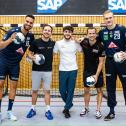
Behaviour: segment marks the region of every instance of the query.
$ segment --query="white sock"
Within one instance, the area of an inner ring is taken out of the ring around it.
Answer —
[[[50,111],[50,105],[46,105],[46,113],[49,109]]]
[[[35,110],[36,105],[32,105],[31,108],[31,109]]]

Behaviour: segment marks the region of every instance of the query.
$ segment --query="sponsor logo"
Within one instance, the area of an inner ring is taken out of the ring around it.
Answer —
[[[37,0],[37,13],[54,13],[68,0]]]
[[[111,42],[108,47],[109,48],[118,48],[118,47],[115,43]]]
[[[113,11],[115,13],[126,13],[126,0],[108,0],[108,9]]]
[[[22,55],[24,54],[24,52],[22,48],[22,47],[18,49],[15,51]]]

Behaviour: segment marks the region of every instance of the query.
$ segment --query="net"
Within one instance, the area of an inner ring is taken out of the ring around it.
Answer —
[[[30,64],[26,61],[26,57],[28,53],[28,51],[27,51],[24,56],[20,64],[20,75],[18,83],[17,91],[16,93],[17,95],[26,96],[31,96],[32,91],[31,88],[31,64]],[[83,87],[83,65],[84,67],[83,60],[83,54],[81,53],[77,53],[78,72],[76,83],[75,91],[74,95],[75,97],[82,96],[83,96],[84,92]],[[59,62],[59,55],[55,55],[53,61],[53,68],[52,72],[53,74],[51,86],[51,96],[54,97],[60,97],[59,90],[58,70]],[[62,39],[63,37],[63,32],[62,34],[63,28],[60,23],[60,25],[55,25],[57,26],[53,27],[53,32],[52,39],[56,41]],[[85,27],[77,27],[79,26],[74,24],[74,37],[79,38],[85,35],[87,28]],[[35,38],[37,38],[41,37],[41,33],[42,29],[41,27],[34,27],[32,30],[35,36]],[[1,39],[6,32],[6,31],[10,29],[12,27],[1,27],[0,30],[0,37]],[[6,84],[4,86],[4,93],[9,91],[9,87],[10,83],[9,78],[6,82]],[[40,97],[44,96],[43,95],[42,85],[39,91],[38,96]],[[96,92],[93,88],[91,94],[94,95],[96,94]],[[101,27],[97,27],[98,31],[100,28]]]

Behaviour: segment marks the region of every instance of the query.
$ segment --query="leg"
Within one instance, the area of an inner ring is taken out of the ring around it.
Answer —
[[[0,113],[1,111],[1,105],[3,93],[4,81],[5,80],[0,80]]]
[[[52,72],[43,72],[43,77],[42,75],[43,83],[43,88],[45,96],[45,97],[46,111],[45,116],[48,120],[52,120],[53,118],[53,116],[50,109],[50,98],[51,100],[50,93],[50,87],[52,79]]]
[[[100,109],[102,101],[103,93],[102,88],[97,88],[97,111],[100,111]]]
[[[40,72],[36,71],[32,71],[32,105],[30,110],[26,117],[29,118],[31,118],[36,115],[36,111],[35,108],[37,100],[38,92],[38,91],[40,87],[41,76]]]
[[[75,71],[69,71],[68,81],[67,86],[67,95],[65,108],[69,110],[73,105],[72,101],[73,101],[74,92],[76,80],[77,74],[77,70],[73,70]]]
[[[61,96],[62,100],[66,103],[67,91],[67,84],[68,72],[64,71],[59,71],[59,89]]]
[[[84,90],[84,95],[85,107],[87,110],[89,108],[90,96],[90,87],[85,87]]]

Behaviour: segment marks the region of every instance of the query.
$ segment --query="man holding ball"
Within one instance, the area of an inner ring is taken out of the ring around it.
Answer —
[[[40,87],[41,80],[43,81],[42,85],[45,97],[45,101],[46,107],[45,116],[48,120],[52,120],[53,118],[53,116],[51,112],[50,103],[50,87],[52,79],[52,68],[53,54],[53,50],[55,43],[55,42],[51,40],[51,37],[53,29],[50,25],[44,25],[43,28],[42,34],[41,38],[35,40],[31,46],[30,45],[29,51],[30,49],[29,57],[33,60],[32,71],[32,105],[28,114],[27,113],[27,118],[31,118],[36,115],[36,106],[38,91]],[[41,58],[41,63],[39,64],[37,60],[39,60],[39,56],[40,54],[44,56],[44,58]],[[44,62],[42,61],[45,60]]]
[[[114,109],[117,103],[116,98],[116,83],[117,75],[119,76],[120,80],[122,83],[123,91],[125,102],[126,105],[126,65],[125,61],[123,62],[115,62],[113,57],[115,53],[120,52],[122,52],[122,61],[126,59],[126,52],[125,54],[126,48],[126,29],[124,26],[117,24],[114,23],[114,17],[113,13],[109,10],[106,10],[103,15],[105,24],[106,24],[106,27],[99,32],[99,40],[103,43],[106,55],[106,61],[105,65],[106,71],[106,84],[108,99],[107,98],[107,103],[110,109],[110,111],[108,115],[103,119],[106,121],[107,121],[111,120],[115,118],[115,113]]]
[[[25,17],[25,21],[22,27],[17,27],[13,28],[7,32],[3,39],[3,40],[0,41],[0,123],[2,119],[1,111],[1,107],[2,97],[4,85],[5,80],[7,75],[9,75],[10,81],[10,86],[9,99],[8,104],[7,117],[11,120],[16,121],[17,119],[17,118],[12,112],[13,103],[15,98],[16,93],[17,83],[19,76],[20,66],[20,62],[23,56],[27,49],[34,39],[34,35],[28,31],[31,29],[32,29],[34,23],[35,17],[32,15],[28,15]],[[14,40],[17,40],[17,36],[16,33],[22,33],[25,37],[25,41],[19,41],[21,40],[16,41]]]

